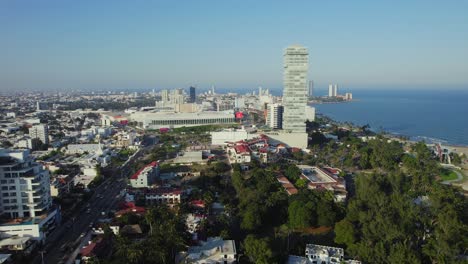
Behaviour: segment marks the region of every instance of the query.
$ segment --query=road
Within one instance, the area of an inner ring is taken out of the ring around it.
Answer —
[[[154,143],[152,143],[141,149],[131,157],[129,162],[127,162],[119,169],[119,173],[108,178],[100,185],[94,189],[94,193],[88,202],[89,207],[84,206],[79,212],[75,212],[71,218],[66,222],[57,227],[47,238],[44,248],[44,263],[49,264],[66,263],[72,256],[72,252],[82,241],[84,236],[90,231],[92,223],[97,223],[102,216],[102,211],[107,213],[111,210],[116,208],[119,201],[117,197],[120,193],[128,185],[126,180],[130,173],[134,162],[146,154],[150,150]],[[34,264],[40,264],[42,260],[39,254],[30,262]],[[70,251],[64,250],[66,244],[73,248]],[[87,208],[90,208],[89,213]]]
[[[47,238],[47,242],[45,248],[44,263],[49,264],[55,264],[67,259],[67,253],[60,248],[64,245],[76,246],[74,242],[80,241],[81,234],[87,233],[91,228],[90,224],[98,221],[101,216],[101,212],[107,212],[116,207],[118,200],[115,198],[126,185],[125,180],[117,180],[117,177],[113,177],[106,180],[105,182],[95,189],[95,192],[89,201],[90,212],[88,214],[86,207],[85,207],[67,222],[61,225]],[[34,263],[41,263],[40,258]]]

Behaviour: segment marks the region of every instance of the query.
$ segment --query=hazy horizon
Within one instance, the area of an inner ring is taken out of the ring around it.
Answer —
[[[386,3],[371,1],[333,2],[277,2],[271,1],[239,2],[199,1],[180,3],[171,2],[121,1],[6,1],[0,2],[0,33],[2,37],[0,44],[0,92],[40,90],[115,90],[188,88],[191,84],[206,89],[213,85],[227,89],[242,87],[255,90],[259,86],[274,89],[282,89],[283,48],[298,43],[309,49],[309,79],[314,80],[315,86],[325,88],[328,83],[337,83],[342,87],[376,89],[394,88],[435,89],[439,88],[468,89],[468,20],[465,13],[468,2],[443,1],[390,1]]]

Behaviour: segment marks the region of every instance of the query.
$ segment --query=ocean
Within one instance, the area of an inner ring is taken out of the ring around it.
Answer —
[[[411,140],[424,140],[428,142],[439,142],[443,144],[461,145],[468,146],[468,90],[400,90],[352,90],[354,101],[343,103],[321,104],[313,104],[317,112],[325,115],[335,120],[343,122],[348,121],[360,126],[369,124],[373,131],[383,131],[398,135],[408,136]]]

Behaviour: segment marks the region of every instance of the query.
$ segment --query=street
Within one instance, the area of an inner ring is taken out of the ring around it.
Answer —
[[[38,264],[42,263],[46,264],[69,263],[73,252],[81,243],[85,235],[90,231],[92,227],[91,223],[97,223],[102,216],[102,212],[107,213],[116,208],[119,201],[117,197],[126,186],[127,182],[126,180],[130,173],[134,162],[146,154],[154,146],[155,141],[148,144],[137,152],[123,165],[118,169],[116,174],[108,178],[100,185],[95,188],[93,194],[88,203],[89,207],[83,206],[79,211],[75,212],[69,220],[60,224],[56,228],[46,239],[46,243],[43,249],[43,263],[41,254],[37,254],[29,263]]]

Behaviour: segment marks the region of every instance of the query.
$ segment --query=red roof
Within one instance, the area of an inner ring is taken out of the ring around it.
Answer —
[[[149,164],[145,166],[139,170],[129,178],[132,179],[138,179],[138,177],[142,171],[146,168],[150,167],[154,167],[158,166],[158,162],[154,161]]]
[[[121,210],[115,213],[115,214],[117,217],[130,213],[140,214],[144,214],[146,211],[147,210],[143,207],[136,207],[132,208],[129,208]]]
[[[135,208],[136,207],[134,202],[124,202],[120,204],[120,208],[125,209],[131,208]]]
[[[83,256],[90,256],[94,249],[97,245],[99,243],[101,243],[103,238],[102,237],[98,237],[96,241],[89,244],[90,245],[85,246],[80,250],[80,254]]]
[[[284,176],[283,177],[282,175],[277,177],[278,182],[280,182],[280,183],[288,194],[290,195],[297,194],[298,192],[297,188]]]
[[[238,153],[248,153],[250,152],[249,148],[245,145],[235,145],[234,148],[237,154]]]
[[[190,202],[191,204],[192,205],[198,207],[203,207],[204,209],[205,205],[205,204],[203,200],[194,200]]]

